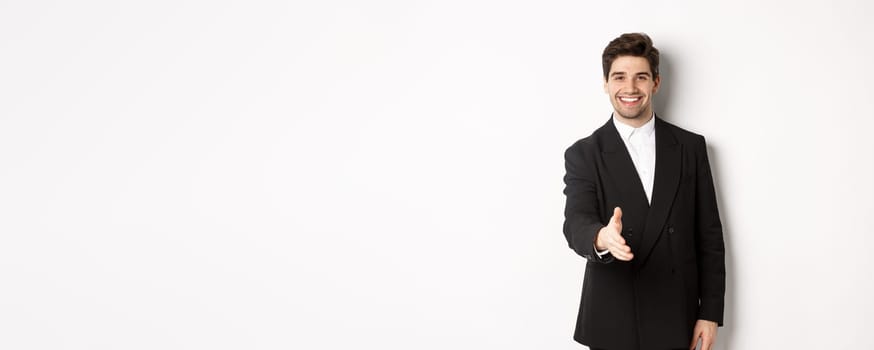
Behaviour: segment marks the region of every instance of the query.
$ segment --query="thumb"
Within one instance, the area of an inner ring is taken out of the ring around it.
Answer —
[[[622,225],[622,211],[620,207],[615,207],[612,219],[612,223],[616,225]]]

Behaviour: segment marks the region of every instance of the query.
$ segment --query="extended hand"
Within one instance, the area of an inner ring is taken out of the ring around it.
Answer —
[[[690,350],[694,350],[700,338],[701,341],[701,346],[700,350],[710,350],[715,342],[717,333],[718,325],[716,322],[698,319],[694,328],[692,342],[690,346]]]
[[[630,247],[626,243],[625,239],[621,236],[622,228],[622,212],[620,208],[616,207],[612,216],[607,226],[603,227],[598,233],[595,242],[595,247],[599,250],[607,249],[617,259],[624,261],[630,261],[633,257]]]

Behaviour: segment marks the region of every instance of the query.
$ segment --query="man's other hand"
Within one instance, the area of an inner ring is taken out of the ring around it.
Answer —
[[[700,338],[701,344],[700,350],[711,350],[716,338],[718,326],[716,322],[698,319],[694,328],[692,342],[690,346],[690,350],[694,350]]]
[[[630,247],[626,243],[625,239],[621,236],[622,228],[622,212],[620,207],[616,207],[608,225],[603,227],[598,233],[595,242],[595,246],[599,251],[608,250],[617,259],[624,261],[630,261],[633,257]]]

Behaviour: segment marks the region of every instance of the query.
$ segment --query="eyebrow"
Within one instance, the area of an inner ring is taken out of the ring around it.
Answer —
[[[627,75],[625,74],[627,73],[619,71],[621,72],[614,72],[609,75],[612,77],[618,75]],[[634,74],[636,76],[643,75],[647,76],[651,76],[651,73],[649,72],[641,72]]]

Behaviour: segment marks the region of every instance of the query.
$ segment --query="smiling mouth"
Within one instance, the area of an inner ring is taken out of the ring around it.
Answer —
[[[632,104],[637,102],[641,100],[641,97],[619,97],[619,100],[625,103]]]

